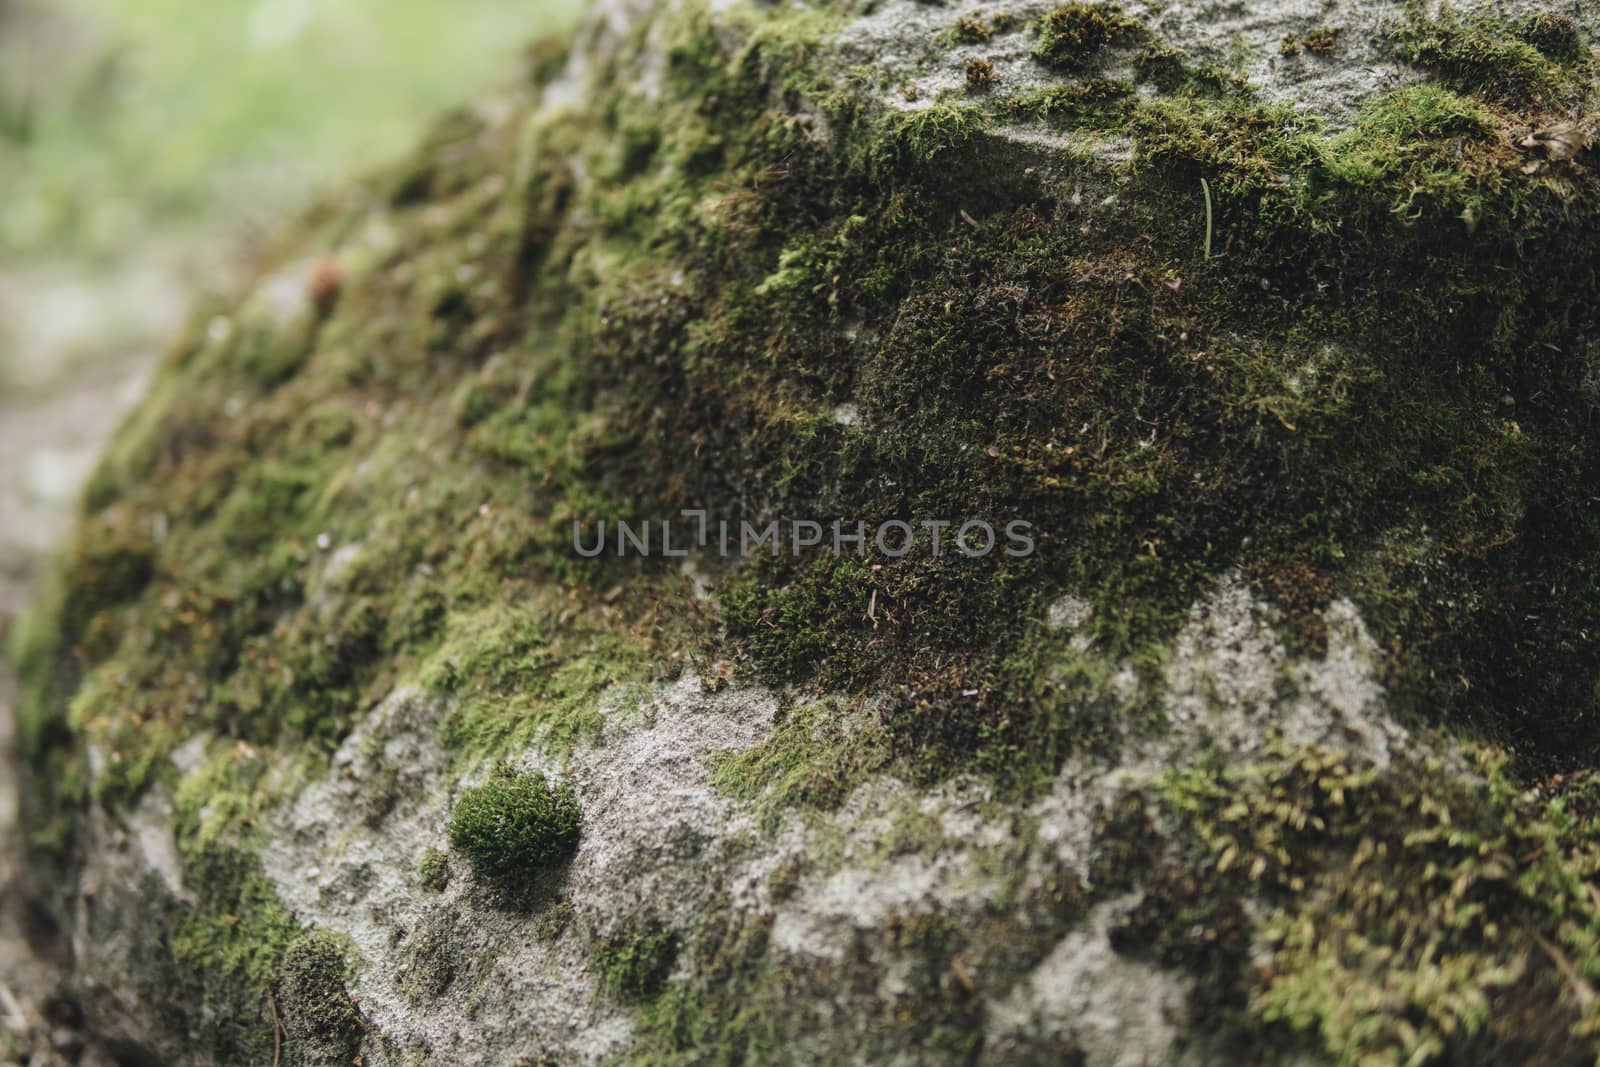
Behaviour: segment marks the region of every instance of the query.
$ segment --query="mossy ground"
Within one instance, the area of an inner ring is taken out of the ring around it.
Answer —
[[[825,59],[836,13],[730,12],[717,33],[696,8],[667,24],[661,93],[648,106],[608,77],[583,111],[536,112],[536,90],[499,126],[462,114],[442,123],[410,165],[331,199],[277,256],[289,294],[308,284],[315,256],[335,255],[338,289],[287,313],[266,297],[199,317],[95,478],[56,590],[19,641],[40,841],[70,852],[70,813],[86,794],[111,805],[179,775],[165,757],[196,733],[318,765],[365,708],[403,682],[453,698],[443,737],[469,763],[532,743],[559,751],[595,731],[603,688],[673,670],[732,641],[746,672],[851,694],[888,693],[869,737],[835,735],[809,711],[716,772],[726,788],[760,802],[825,806],[881,760],[924,780],[975,767],[1015,799],[1039,789],[1069,753],[1102,750],[1129,709],[1109,688],[1111,665],[1130,664],[1148,692],[1184,613],[1220,576],[1240,569],[1280,607],[1299,648],[1316,649],[1321,608],[1336,594],[1354,600],[1383,643],[1395,707],[1416,721],[1511,746],[1518,775],[1593,762],[1600,702],[1590,634],[1600,632],[1600,521],[1588,505],[1598,460],[1586,432],[1598,403],[1593,248],[1600,234],[1594,154],[1541,149],[1538,130],[1593,121],[1596,59],[1555,19],[1510,24],[1410,13],[1389,46],[1435,79],[1378,94],[1340,134],[1177,52],[1112,5],[1068,5],[1036,28],[1043,61],[1078,78],[1021,100],[997,92],[902,112],[877,104],[870,71],[835,71]],[[1236,886],[1215,830],[1194,876],[1212,891],[1198,924],[1227,943],[1167,947],[1242,991],[1241,1033],[1281,1024],[1337,1059],[1353,1049],[1436,1054],[1486,1034],[1483,981],[1540,997],[1567,971],[1598,978],[1585,893],[1494,899],[1523,925],[1495,934],[1417,899],[1436,865],[1483,862],[1451,839],[1384,872],[1411,886],[1391,916],[1349,912],[1378,956],[1439,923],[1458,949],[1441,980],[1473,976],[1459,994],[1379,984],[1375,1003],[1410,1029],[1364,1028],[1328,990],[1388,973],[1367,947],[1328,962],[1296,938],[1312,905],[1284,905],[1277,981],[1239,969]],[[1039,533],[1034,556],[784,557],[716,574],[715,607],[663,561],[580,560],[568,547],[572,520],[670,518],[689,506],[732,520],[1027,519]],[[665,954],[640,941],[604,949],[658,1053],[679,1058],[710,1043],[732,1061],[780,1041],[791,995],[852,976],[765,968],[763,930],[708,928],[682,942],[695,982],[660,991]],[[994,945],[993,973],[1022,974],[1030,941],[1076,903],[984,942],[969,916],[907,937],[931,947],[904,1039],[960,1057],[979,1049],[983,1023],[946,964],[952,953]],[[1067,157],[1068,178],[1119,197],[1114,213],[1066,197],[1074,181],[989,182],[996,128],[1024,119],[1133,143],[1137,153],[1109,179],[1104,161]],[[1409,814],[1396,825],[1435,834],[1434,808],[1469,802],[1485,827],[1519,811],[1509,787],[1477,791],[1435,772],[1335,785]],[[1290,858],[1338,894],[1377,892],[1376,883],[1333,883],[1367,824],[1325,822]],[[1067,591],[1093,604],[1090,658],[1041,626],[1046,604]],[[240,818],[181,842],[248,841],[251,794],[225,778]],[[1134,53],[1135,82],[1110,81],[1083,64],[1107,47]],[[1258,859],[1282,804],[1244,811]],[[1183,809],[1210,821],[1203,783],[1187,782]],[[1304,790],[1305,764],[1264,763]],[[1192,936],[1156,921],[1145,943]]]

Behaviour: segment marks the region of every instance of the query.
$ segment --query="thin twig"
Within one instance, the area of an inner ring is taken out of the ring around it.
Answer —
[[[1587,1010],[1593,1005],[1596,995],[1594,991],[1582,978],[1571,961],[1552,944],[1536,932],[1531,935],[1564,976],[1583,1010]]]
[[[268,993],[269,1005],[272,1017],[274,1042],[273,1067],[280,1067],[281,1057],[281,1025],[274,995],[269,988]]]
[[[958,953],[949,958],[949,966],[954,976],[963,989],[969,994],[975,993],[975,983],[963,962],[962,954]]]
[[[0,1006],[4,1011],[7,1017],[7,1023],[19,1036],[29,1029],[28,1019],[21,1006],[9,988],[4,983],[0,981]]]
[[[1210,188],[1207,179],[1203,177],[1200,179],[1205,200],[1205,212],[1206,226],[1204,250],[1204,257],[1207,261],[1212,258],[1213,228],[1213,207]]]

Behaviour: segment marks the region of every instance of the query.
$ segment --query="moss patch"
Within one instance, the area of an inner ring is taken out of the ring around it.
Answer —
[[[437,849],[429,849],[423,856],[419,864],[419,882],[424,889],[437,893],[447,887],[450,875],[447,854]]]
[[[638,1000],[660,994],[678,956],[679,939],[676,933],[657,924],[647,924],[639,928],[627,930],[605,941],[597,953],[602,989],[625,1000]]]
[[[1143,23],[1127,15],[1116,3],[1071,3],[1055,8],[1041,18],[1035,28],[1037,39],[1033,56],[1049,65],[1068,70],[1077,70],[1089,66],[1106,46],[1142,43],[1149,35]]]
[[[195,907],[177,913],[175,927],[161,945],[152,947],[153,973],[161,973],[169,952],[174,988],[147,991],[153,1005],[175,994],[192,999],[184,1006],[194,1014],[179,1023],[197,1045],[224,1060],[247,1062],[270,1056],[273,1042],[268,1001],[286,952],[302,932],[282,906],[252,855],[233,847],[208,844],[184,855],[183,878],[197,897]]]
[[[790,709],[769,738],[747,751],[713,757],[712,783],[736,799],[755,802],[757,811],[769,825],[775,824],[786,810],[797,809],[832,810],[845,800],[851,790],[888,764],[891,752],[881,724],[869,709],[845,710],[825,700]]]
[[[1551,12],[1513,23],[1486,16],[1467,16],[1445,5],[1435,18],[1416,14],[1394,33],[1394,42],[1400,56],[1429,70],[1446,83],[1508,105],[1541,108],[1571,106],[1593,86],[1594,60],[1570,21]]]
[[[1559,779],[1530,794],[1508,779],[1503,757],[1484,753],[1475,769],[1410,764],[1384,772],[1352,769],[1336,754],[1291,750],[1243,770],[1189,772],[1174,777],[1164,801],[1180,820],[1182,861],[1175,867],[1157,862],[1154,889],[1118,937],[1124,951],[1153,952],[1200,975],[1210,1018],[1288,1045],[1303,1040],[1332,1061],[1475,1062],[1539,1059],[1574,1064],[1592,1060],[1596,921],[1588,882],[1596,872],[1593,788],[1588,775]],[[1265,959],[1250,947],[1265,943]]]
[[[346,951],[341,941],[323,932],[310,932],[299,937],[284,950],[276,994],[281,1007],[290,1062],[311,1067],[341,1067],[355,1060],[366,1028],[358,1009],[345,987],[348,970]]]
[[[518,774],[503,766],[497,768],[486,782],[465,792],[452,810],[448,830],[451,847],[465,856],[477,872],[491,880],[502,881],[537,874],[570,857],[577,847],[582,815],[570,788],[550,785],[541,774]]]

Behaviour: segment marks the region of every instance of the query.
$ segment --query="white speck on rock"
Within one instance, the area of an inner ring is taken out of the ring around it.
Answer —
[[[1092,605],[1086,600],[1073,594],[1066,594],[1049,605],[1046,618],[1047,627],[1052,631],[1079,631],[1087,624],[1093,613]]]

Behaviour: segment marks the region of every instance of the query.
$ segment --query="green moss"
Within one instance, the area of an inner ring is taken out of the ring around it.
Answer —
[[[1140,76],[1169,86],[1155,101],[1094,78],[1010,103],[1011,111],[1135,140],[1138,210],[1087,245],[1005,191],[961,189],[951,176],[983,157],[996,110],[948,105],[878,115],[854,88],[835,90],[817,52],[829,18],[754,19],[744,46],[726,54],[693,12],[669,32],[668,94],[652,114],[609,98],[584,119],[544,117],[516,136],[458,116],[406,170],[427,169],[432,208],[401,205],[408,247],[363,259],[292,375],[260,375],[247,357],[285,332],[246,313],[216,336],[190,336],[91,494],[106,546],[87,546],[66,610],[92,676],[75,716],[119,757],[103,795],[134,793],[187,731],[170,709],[203,705],[208,725],[256,744],[336,743],[358,710],[407,679],[452,702],[444,734],[469,763],[530,742],[562,748],[593,733],[604,688],[648,677],[650,649],[714,631],[704,612],[646,606],[688,603],[683,584],[646,565],[579,560],[563,550],[572,518],[659,516],[690,505],[875,519],[1009,509],[1049,532],[1036,561],[777,561],[725,584],[721,607],[762,671],[859,688],[889,676],[904,685],[906,735],[1009,737],[996,668],[1018,649],[1042,600],[1059,587],[1128,605],[1121,622],[1097,621],[1108,654],[1155,658],[1193,595],[1241,557],[1242,530],[1254,529],[1260,573],[1360,556],[1399,503],[1457,547],[1491,540],[1526,465],[1556,454],[1524,418],[1518,439],[1483,404],[1504,394],[1493,373],[1439,385],[1401,360],[1423,338],[1448,350],[1486,335],[1498,354],[1564,342],[1538,332],[1571,289],[1508,280],[1484,251],[1548,232],[1556,246],[1582,247],[1567,219],[1589,193],[1586,173],[1555,162],[1534,175],[1505,131],[1521,121],[1464,75],[1376,97],[1352,130],[1328,137],[1310,119],[1185,65],[1114,6],[1068,5],[1044,19],[1040,44],[1055,62],[1119,44],[1141,48]],[[1412,18],[1401,45],[1444,60],[1479,46],[1530,50],[1575,79],[1582,69],[1556,23],[1504,26]],[[838,144],[819,151],[761,87],[812,95],[830,116]],[[1333,334],[1343,354],[1310,389],[1275,351],[1308,350]],[[1374,419],[1398,429],[1392,445],[1352,464],[1345,450]],[[1252,515],[1227,517],[1222,501],[1268,481],[1284,487]],[[499,209],[492,161],[516,156],[516,210]],[[844,320],[879,324],[882,344],[859,353],[839,339]],[[845,432],[826,413],[854,393],[867,429]],[[143,538],[159,511],[145,477],[162,470],[164,541]],[[1204,263],[1202,177],[1214,202],[1213,258]],[[357,562],[323,582],[329,552],[357,544]],[[252,403],[234,423],[217,417],[224,397],[243,391]],[[105,590],[88,572],[102,555],[127,588]],[[584,157],[598,184],[579,192],[565,157]],[[577,197],[597,222],[593,233],[564,226]],[[1425,434],[1409,415],[1418,386],[1435,418]],[[310,224],[301,243],[313,246],[337,228]],[[677,283],[650,265],[666,259],[685,267]],[[602,594],[615,584],[631,590],[614,609]],[[1433,298],[1378,301],[1433,286]]]
[[[1316,54],[1322,55],[1332,53],[1337,46],[1340,31],[1335,27],[1325,25],[1314,30],[1304,38],[1304,46],[1306,50]]]
[[[637,679],[641,664],[634,643],[596,634],[588,626],[566,626],[555,607],[536,613],[497,605],[445,620],[443,627],[448,636],[423,667],[420,678],[426,690],[452,699],[453,707],[443,724],[443,737],[469,761],[535,740],[563,749],[598,730],[601,720],[596,706],[599,695],[613,683]]]
[[[1356,129],[1332,141],[1326,159],[1333,179],[1351,186],[1406,190],[1405,200],[1394,202],[1391,210],[1415,216],[1425,205],[1481,212],[1496,191],[1493,184],[1505,180],[1491,170],[1477,170],[1473,165],[1481,159],[1486,168],[1498,161],[1478,155],[1495,150],[1496,118],[1480,105],[1436,85],[1423,85],[1379,98],[1363,110]],[[1442,150],[1448,143],[1457,147],[1453,159]]]
[[[431,892],[441,892],[448,884],[450,876],[448,857],[443,851],[436,849],[429,849],[424,854],[419,864],[419,880],[422,888]]]
[[[1504,137],[1506,118],[1474,99],[1431,85],[1380,96],[1351,132],[1329,137],[1302,113],[1261,105],[1246,92],[1191,75],[1190,91],[1137,103],[1109,83],[1057,88],[1018,108],[1135,137],[1143,194],[1158,206],[1089,248],[1070,246],[1029,210],[984,211],[982,196],[955,196],[918,162],[979,150],[984,119],[937,108],[874,122],[848,111],[840,117],[865,139],[845,151],[846,172],[789,168],[779,184],[743,202],[740,227],[756,225],[754,267],[755,288],[729,263],[705,287],[720,294],[686,344],[663,357],[690,375],[671,387],[715,419],[651,431],[652,442],[716,447],[715,471],[683,451],[645,475],[662,486],[678,483],[685,469],[761,490],[764,505],[866,517],[990,506],[1023,512],[1052,533],[1042,561],[1012,564],[847,559],[763,562],[724,589],[722,606],[759,665],[779,676],[855,686],[892,676],[915,714],[892,717],[910,736],[1013,737],[1024,715],[1007,716],[1000,670],[1048,585],[1080,589],[1124,607],[1096,624],[1109,652],[1155,660],[1194,595],[1242,553],[1230,530],[1270,531],[1262,575],[1349,559],[1421,484],[1435,501],[1476,499],[1456,531],[1495,523],[1512,497],[1468,487],[1464,471],[1502,470],[1507,495],[1528,455],[1481,406],[1488,397],[1436,396],[1432,406],[1464,417],[1426,446],[1418,437],[1354,466],[1347,450],[1385,404],[1399,405],[1384,425],[1406,425],[1419,373],[1403,361],[1422,338],[1467,337],[1459,315],[1490,282],[1460,278],[1468,219],[1481,237],[1510,241],[1521,220],[1562,218],[1583,190],[1530,178]],[[1447,303],[1376,313],[1377,296],[1328,302],[1311,294],[1339,271],[1374,295],[1405,270],[1420,269],[1461,296]],[[1196,486],[1267,484],[1291,489],[1249,520],[1226,519]],[[848,382],[870,429],[847,433],[796,410],[798,397],[833,400]],[[839,205],[796,238],[759,206],[767,198]],[[835,323],[850,318],[893,326],[864,359],[839,352]],[[1203,244],[1201,176],[1217,201],[1218,235],[1202,290],[1192,289]],[[602,352],[648,343],[664,318],[651,314],[604,331]],[[1314,278],[1296,272],[1307,240],[1328,242],[1328,267]],[[1041,750],[1058,753],[1106,732],[1082,721]],[[1073,278],[1072,300],[1049,308],[1014,295],[1046,291]],[[1321,376],[1311,389],[1280,353],[1300,346]],[[1050,386],[1058,351],[1076,351],[1070,386]],[[1229,329],[1255,335],[1270,321],[1278,339],[1240,346],[1222,339]],[[1393,270],[1365,271],[1356,248],[1382,248]],[[781,306],[787,327],[775,335],[749,307]],[[1041,746],[1010,740],[995,744],[996,764]],[[850,183],[857,173],[894,179],[882,196]],[[750,371],[715,378],[747,351],[766,353]],[[1296,608],[1310,644],[1317,645],[1315,611]],[[1150,237],[1164,250],[1146,259],[1128,253]],[[1049,420],[1074,426],[1076,441],[1052,437]],[[1288,281],[1263,301],[1261,277]],[[934,648],[959,649],[936,673]],[[968,625],[958,637],[940,622],[957,616]],[[1441,443],[1454,459],[1421,458]],[[1139,409],[1144,430],[1118,414]],[[1287,460],[1291,475],[1266,473]]]
[[[246,747],[212,745],[201,765],[185,777],[173,795],[174,825],[181,847],[190,850],[250,840],[259,827],[258,816],[273,800],[273,786],[282,779],[304,781],[317,774],[317,760],[302,753],[279,752],[271,755]]]
[[[771,825],[790,809],[832,810],[846,799],[850,791],[886,765],[891,755],[887,737],[871,710],[858,708],[848,712],[825,700],[799,706],[786,714],[772,735],[753,748],[712,758],[712,784],[737,799],[755,802],[756,810]]]
[[[658,924],[646,924],[640,927],[628,929],[604,941],[597,952],[601,989],[628,1002],[657,996],[662,990],[677,958],[680,942],[676,934]]]
[[[345,986],[349,971],[346,945],[326,932],[314,931],[299,936],[285,949],[276,986],[276,995],[286,1037],[285,1046],[291,1063],[322,1067],[348,1064],[355,1060],[367,1027]]]
[[[501,882],[537,874],[567,860],[576,850],[582,818],[575,796],[564,786],[552,787],[540,774],[518,774],[501,765],[483,785],[465,791],[452,810],[448,830],[451,847],[465,856],[480,875]]]
[[[1594,811],[1587,777],[1563,781],[1545,796],[1526,793],[1507,778],[1503,757],[1485,753],[1472,774],[1451,766],[1406,764],[1384,772],[1354,769],[1337,755],[1292,750],[1236,772],[1203,770],[1174,777],[1166,800],[1192,839],[1187,874],[1175,874],[1122,936],[1125,944],[1155,945],[1175,935],[1210,947],[1187,958],[1240,1027],[1255,1028],[1279,1041],[1309,1040],[1319,1054],[1340,1062],[1542,1058],[1564,1063],[1588,1062],[1593,1000],[1565,997],[1563,990],[1595,979],[1596,920],[1586,880],[1594,874]],[[1246,897],[1259,900],[1252,925],[1238,903]],[[1252,957],[1250,945],[1263,940],[1271,958]]]
[[[1339,31],[1334,27],[1322,26],[1303,37],[1295,34],[1286,35],[1280,43],[1279,54],[1286,57],[1298,56],[1305,52],[1321,55],[1330,54],[1337,46]]]
[[[993,30],[991,26],[980,18],[972,15],[960,17],[953,26],[950,32],[954,40],[959,43],[972,44],[987,42],[993,36]]]
[[[453,914],[432,914],[416,925],[399,950],[401,958],[400,984],[411,1003],[420,1005],[443,995],[461,978],[466,977],[470,965],[463,957],[459,939],[460,935]]]
[[[85,651],[91,655],[100,650],[106,632],[113,624],[111,612],[141,592],[156,574],[157,549],[149,520],[132,509],[113,505],[91,521],[81,526],[66,556],[63,586],[66,591],[59,618],[67,642],[84,642],[88,646]]]
[[[724,594],[723,603],[729,623],[766,667],[790,677],[822,671],[847,683],[852,680],[860,634],[873,627],[869,614],[876,582],[866,566],[847,559],[841,562],[819,557],[793,569],[798,572],[791,581],[781,585],[769,578],[763,582],[760,568]],[[767,573],[790,571],[781,564],[773,564]]]
[[[685,976],[639,1005],[633,1063],[767,1062],[805,1040],[822,1055],[881,1059],[908,1053],[926,1062],[969,1062],[983,1053],[988,996],[1000,997],[1038,965],[1063,933],[1082,919],[1086,895],[1069,872],[1056,872],[1053,848],[1036,852],[1024,833],[1018,839],[992,859],[994,869],[1016,873],[1031,864],[1050,872],[1033,891],[1007,893],[991,907],[955,914],[936,907],[889,915],[881,929],[863,932],[839,960],[787,953],[770,945],[770,917],[744,915],[728,901],[708,909],[703,924],[682,939],[678,972]],[[1018,1054],[1045,1062],[1070,1062],[1081,1053],[1069,1036],[1039,1036]],[[842,1017],[833,1007],[842,988],[870,1006]],[[892,991],[883,990],[884,967],[896,976]]]
[[[1544,55],[1558,62],[1568,64],[1582,64],[1587,50],[1580,30],[1569,16],[1555,12],[1541,12],[1527,17],[1514,27],[1516,36],[1537,48]]]
[[[183,882],[196,901],[170,918],[174,926],[148,948],[147,973],[166,986],[144,990],[151,1003],[165,1003],[172,997],[193,1010],[192,1029],[197,1047],[225,1062],[255,1062],[272,1055],[272,1025],[267,1005],[287,951],[302,932],[280,902],[253,855],[230,845],[212,844],[187,847],[183,853]]]
[[[893,114],[885,119],[880,135],[870,140],[864,153],[866,173],[880,177],[911,168],[921,167],[964,146],[988,124],[981,109],[968,105],[937,104],[927,108]]]
[[[535,928],[539,937],[546,941],[553,941],[561,936],[571,924],[575,916],[575,908],[569,898],[559,898],[550,902],[538,912],[535,918]]]
[[[1116,3],[1069,3],[1053,9],[1040,19],[1035,28],[1037,39],[1033,54],[1040,61],[1060,69],[1079,70],[1092,64],[1101,50],[1112,45],[1129,45],[1142,43],[1149,34],[1142,23],[1124,13]]]
[[[1095,127],[1112,125],[1117,114],[1125,112],[1133,88],[1123,83],[1091,77],[1080,84],[1051,87],[1006,100],[1005,105],[1008,113],[1019,116],[1048,119],[1066,119],[1074,123]]]
[[[197,848],[185,857],[184,882],[198,893],[198,909],[184,921],[173,941],[173,955],[181,962],[218,974],[224,982],[239,982],[245,989],[261,993],[274,979],[285,949],[300,931],[284,910],[252,857],[231,848],[209,845]]]
[[[1570,104],[1592,60],[1559,18],[1509,23],[1409,16],[1394,45],[1442,79],[1375,98],[1352,130],[1329,137],[1311,119],[1196,69],[1113,5],[1064,5],[1039,25],[1041,57],[1081,65],[1110,46],[1139,48],[1138,75],[1166,89],[1148,102],[1120,83],[1092,79],[1003,104],[876,112],[821,59],[835,14],[740,16],[744,44],[729,52],[693,10],[669,27],[666,95],[650,112],[614,92],[585,116],[520,114],[501,128],[458,114],[375,190],[424,173],[429,202],[394,201],[399,244],[380,253],[359,247],[354,195],[314,213],[273,262],[309,262],[333,246],[348,269],[339,301],[306,337],[253,309],[207,308],[227,329],[192,328],[99,474],[59,607],[62,643],[33,652],[25,714],[42,765],[64,750],[63,728],[93,735],[116,768],[99,793],[130,797],[164,769],[164,754],[201,725],[258,745],[335,745],[359,710],[407,680],[451,701],[444,734],[469,763],[530,742],[562,748],[593,734],[604,688],[649,677],[653,648],[710,641],[717,625],[665,568],[577,559],[565,547],[572,518],[664,516],[683,506],[875,519],[1008,509],[1049,533],[1036,561],[779,561],[727,583],[722,606],[759,669],[856,688],[894,677],[908,706],[960,721],[959,700],[1020,645],[1043,598],[1063,587],[1128,604],[1128,622],[1099,634],[1111,655],[1157,656],[1189,597],[1240,557],[1247,526],[1265,567],[1361,557],[1400,507],[1461,552],[1497,537],[1527,465],[1554,462],[1567,411],[1507,423],[1493,407],[1508,386],[1532,396],[1552,370],[1511,355],[1568,344],[1550,331],[1579,297],[1560,280],[1564,251],[1582,249],[1591,175],[1571,162],[1529,163],[1509,133],[1533,122],[1525,107]],[[1135,141],[1133,212],[1086,244],[1009,187],[964,188],[958,174],[982,161],[1005,109]],[[1402,363],[1408,349],[1463,350],[1488,337],[1496,366],[1443,384]],[[1352,356],[1309,389],[1275,352],[1331,338]],[[772,87],[814,99],[837,138],[820,148],[793,113],[773,109]],[[1362,421],[1396,427],[1394,438],[1359,464],[1344,453]],[[54,669],[76,649],[87,678],[70,727],[53,726],[75,681]],[[1248,496],[1273,472],[1284,488],[1250,515],[1227,517],[1222,496]],[[1544,242],[1535,267],[1510,280],[1496,249],[1525,246],[1529,233]],[[859,351],[842,339],[841,322],[871,323],[883,342]],[[866,428],[845,432],[826,413],[853,395]],[[1204,259],[1202,177],[1213,201],[1212,259]],[[567,225],[577,206],[595,226]]]
[[[1448,85],[1498,103],[1526,107],[1558,107],[1572,105],[1592,83],[1593,57],[1575,40],[1576,34],[1557,16],[1535,17],[1517,26],[1486,16],[1467,16],[1446,5],[1434,18],[1415,12],[1392,36],[1400,56],[1431,71]]]

